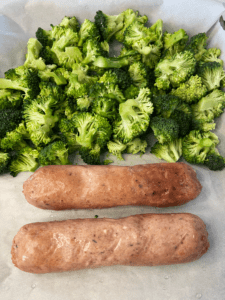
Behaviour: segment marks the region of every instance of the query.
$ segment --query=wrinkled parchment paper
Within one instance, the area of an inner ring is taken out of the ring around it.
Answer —
[[[95,210],[78,210],[59,212],[42,210],[34,207],[27,203],[22,193],[22,184],[32,173],[21,173],[16,178],[6,175],[0,177],[0,300],[59,300],[63,299],[72,300],[112,300],[189,300],[193,299],[216,300],[225,299],[225,183],[225,170],[221,172],[212,172],[203,167],[194,166],[203,189],[198,198],[181,207],[168,208],[134,207],[120,207],[111,209]],[[139,267],[119,266],[62,273],[36,275],[23,272],[12,265],[10,252],[13,238],[20,228],[27,223],[80,218],[93,218],[96,214],[100,217],[118,218],[141,213],[155,213],[186,212],[193,213],[201,217],[206,224],[209,233],[210,249],[200,260],[191,263],[178,265],[154,267]],[[103,1],[99,0],[41,1],[1,0],[0,5],[0,77],[8,69],[23,64],[27,41],[31,37],[35,37],[35,32],[39,26],[45,29],[50,29],[50,24],[58,24],[65,15],[71,16],[75,15],[82,23],[85,18],[93,20],[95,13],[99,9],[108,14],[117,14],[128,8],[132,8],[148,16],[151,24],[160,18],[164,20],[164,29],[170,32],[183,28],[191,35],[201,32],[206,32],[209,36],[209,46],[222,48],[222,58],[225,62],[225,33],[220,24],[219,20],[225,8],[221,2],[206,0],[195,1],[145,0],[130,1],[120,0]],[[126,155],[123,162],[117,162],[114,158],[114,164],[125,165],[131,165],[161,162],[149,153],[150,147],[142,157]],[[225,156],[225,114],[217,122],[215,133],[219,136],[221,142],[218,147],[222,155]],[[73,163],[82,163],[79,156],[72,156]],[[154,142],[150,136],[150,143]]]

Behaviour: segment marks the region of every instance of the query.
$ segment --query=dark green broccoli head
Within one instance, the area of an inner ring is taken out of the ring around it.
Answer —
[[[135,62],[131,65],[130,66],[128,71],[132,80],[134,85],[140,88],[147,87],[148,85],[148,70],[144,63],[140,62]]]
[[[75,127],[72,121],[67,118],[61,118],[59,122],[59,125],[58,126],[61,133],[66,133],[64,132],[70,133],[74,133],[75,131]]]
[[[9,172],[9,168],[11,161],[11,155],[8,153],[0,152],[0,175],[5,174],[3,173],[7,173]]]
[[[159,142],[159,143],[163,144],[169,142],[178,138],[179,134],[179,126],[176,121],[172,119],[168,119],[156,116],[151,119],[150,126],[152,129],[154,133],[154,135]]]
[[[223,68],[220,63],[216,62],[206,62],[197,69],[197,73],[201,78],[203,83],[207,88],[208,91],[211,91],[220,87],[223,83],[224,77],[225,79],[225,74]]]
[[[134,99],[138,96],[139,92],[139,88],[136,86],[132,84],[133,85],[131,85],[124,91],[124,95],[126,99]]]
[[[22,120],[22,118],[21,111],[14,108],[6,108],[8,109],[4,109],[0,110],[0,138],[3,138],[6,134],[6,133],[11,131],[15,129],[19,124]]]
[[[68,160],[68,152],[67,145],[61,141],[56,141],[44,147],[40,152],[39,158],[39,162],[41,166],[54,165],[67,165],[72,163]]]
[[[219,142],[219,140],[217,136],[213,133],[209,131],[210,132],[201,132],[198,130],[192,130],[188,135],[184,137],[182,144],[182,149],[183,153],[182,154],[185,160],[190,163],[199,164],[203,164],[208,154],[209,153],[215,149],[215,147]]]
[[[193,52],[194,56],[197,61],[201,59],[202,56],[206,51],[207,40],[208,38],[205,33],[199,33],[199,34],[192,36],[190,40],[187,44],[185,48],[185,50],[187,50]]]
[[[107,71],[106,71],[103,76],[99,79],[99,82],[102,82],[106,84],[110,84],[111,83],[116,84],[118,85],[120,89],[124,90],[130,86],[131,84],[131,78],[129,74],[129,73],[122,69],[112,69]]]
[[[0,89],[0,110],[8,108],[20,108],[23,101],[23,97],[21,92],[19,91],[12,90],[8,89]]]
[[[205,159],[204,164],[206,166],[211,170],[216,171],[220,171],[224,169],[225,167],[225,158],[220,155],[220,154],[216,152],[211,152],[213,153],[208,154]]]
[[[95,19],[95,24],[99,30],[100,33],[102,37],[102,40],[110,41],[112,39],[116,32],[117,32],[123,28],[124,14],[122,13],[118,15],[114,15],[112,16],[104,14],[101,10],[100,10],[96,12]]]
[[[82,60],[82,64],[86,65],[87,64],[91,63],[96,60],[97,57],[100,56],[107,56],[107,54],[102,48],[100,42],[94,39],[92,39],[88,38],[84,44],[83,47],[83,52],[85,55],[85,57],[83,61]]]
[[[190,115],[180,110],[176,110],[170,115],[170,119],[174,120],[179,126],[179,137],[183,137],[188,134],[191,129],[192,122],[191,117]]]
[[[37,39],[42,45],[44,47],[48,46],[51,47],[53,42],[52,38],[52,34],[51,30],[45,30],[39,27],[37,31],[36,32],[36,37]]]
[[[101,163],[100,158],[100,149],[99,145],[96,144],[94,147],[95,148],[90,149],[88,148],[82,147],[79,149],[79,153],[81,156],[81,157],[86,164],[93,165],[101,165],[104,163]]]
[[[65,90],[67,96],[76,98],[86,96],[84,95],[88,95],[89,91],[89,85],[86,83],[80,83],[78,80],[78,75],[76,74],[71,73],[70,77],[69,78],[69,82]]]
[[[154,96],[152,100],[154,108],[154,112],[158,115],[160,115],[165,118],[169,118],[170,116],[176,109],[180,104],[181,102],[179,98],[175,96],[168,94],[164,94],[166,95],[160,95],[155,97]]]

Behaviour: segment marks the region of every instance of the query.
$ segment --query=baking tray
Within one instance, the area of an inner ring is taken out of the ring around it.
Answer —
[[[22,192],[22,184],[32,173],[20,173],[16,178],[6,175],[0,177],[0,224],[1,228],[0,241],[0,300],[59,300],[63,299],[90,300],[160,300],[164,299],[179,300],[199,299],[210,300],[225,300],[225,237],[224,233],[225,223],[225,170],[218,172],[213,172],[203,167],[193,166],[203,187],[201,194],[194,200],[180,207],[163,208],[141,207],[119,207],[110,209],[94,210],[48,211],[39,209],[27,203]],[[206,224],[209,235],[210,247],[207,253],[198,260],[187,264],[151,267],[140,267],[118,266],[61,273],[43,274],[37,275],[23,272],[13,266],[10,252],[13,238],[20,228],[27,223],[82,218],[94,218],[94,216],[116,218],[142,213],[180,213],[186,212],[198,215]],[[190,36],[200,32],[206,32],[209,36],[209,46],[222,48],[222,58],[225,62],[225,34],[220,22],[221,17],[225,8],[222,3],[214,1],[183,1],[156,0],[142,1],[105,1],[97,0],[89,1],[85,0],[67,1],[4,1],[0,2],[0,77],[8,69],[23,64],[27,41],[31,37],[35,37],[35,32],[39,26],[45,29],[49,29],[51,23],[57,25],[65,15],[71,16],[75,15],[81,22],[86,18],[93,20],[95,13],[99,9],[108,14],[117,14],[128,8],[139,10],[141,14],[146,14],[151,24],[160,18],[164,21],[164,29],[170,32],[184,28]],[[124,155],[125,161],[116,161],[114,157],[114,165],[133,165],[161,162],[156,157],[150,154],[148,149],[142,157],[138,155]],[[225,115],[218,119],[215,132],[219,137],[221,141],[217,149],[225,156]],[[82,164],[80,157],[76,155],[71,157],[74,164]],[[149,140],[153,145],[153,139],[150,135]]]

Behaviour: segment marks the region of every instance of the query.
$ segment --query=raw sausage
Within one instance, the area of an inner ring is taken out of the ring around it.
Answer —
[[[167,265],[190,262],[200,258],[207,250],[209,246],[208,237],[205,224],[200,218],[195,215],[186,213],[179,214],[150,214],[136,215],[118,219],[82,219],[62,221],[35,223],[29,224],[22,227],[14,238],[11,252],[14,265],[23,271],[33,273],[43,273],[58,272],[116,265],[145,266]]]
[[[29,203],[39,208],[55,210],[105,208],[127,205],[140,206],[149,206],[164,207],[182,205],[195,198],[199,195],[202,187],[198,180],[195,172],[192,167],[184,163],[160,163],[156,164],[151,164],[131,166],[98,166],[84,165],[48,166],[40,168],[24,183],[23,190],[25,197]]]

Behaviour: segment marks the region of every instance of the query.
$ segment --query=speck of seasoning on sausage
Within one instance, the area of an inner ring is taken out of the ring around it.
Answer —
[[[93,239],[92,241],[96,243],[97,243],[97,241]]]

